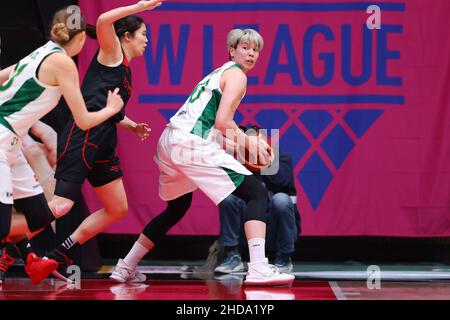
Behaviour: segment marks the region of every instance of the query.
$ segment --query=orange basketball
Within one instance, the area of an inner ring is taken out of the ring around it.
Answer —
[[[262,170],[268,168],[273,162],[275,157],[275,153],[271,145],[270,138],[265,139],[268,145],[267,153],[269,154],[269,158],[265,159],[262,156],[260,150],[249,150],[247,146],[245,149],[241,147],[237,155],[237,160],[241,162],[247,169],[253,172],[258,173]]]

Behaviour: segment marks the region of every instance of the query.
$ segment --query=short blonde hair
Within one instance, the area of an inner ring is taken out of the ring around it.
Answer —
[[[261,51],[263,47],[264,43],[262,36],[255,30],[253,29],[233,29],[228,33],[227,38],[227,49],[229,52],[230,48],[237,48],[238,44],[242,41],[246,41],[254,43],[257,45],[259,51]]]

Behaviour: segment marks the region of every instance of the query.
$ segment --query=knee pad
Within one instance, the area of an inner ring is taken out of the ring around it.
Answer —
[[[12,210],[13,205],[11,204],[5,204],[0,202],[0,241],[6,239],[10,231],[11,222]]]
[[[263,192],[256,192],[252,198],[247,202],[247,207],[244,213],[244,222],[252,220],[257,220],[262,222],[266,222],[266,214],[268,206],[268,196],[266,191],[263,187]]]
[[[185,214],[189,208],[192,200],[192,193],[189,193],[178,198],[174,200],[169,201],[166,210],[162,212],[159,216],[155,217],[152,221],[147,224],[142,233],[155,244],[159,244],[162,239],[169,230],[182,219]]]
[[[77,201],[81,196],[81,184],[76,183],[60,179],[59,178],[56,182],[54,194],[58,196],[66,198],[72,200],[73,202],[77,202]]]
[[[53,214],[56,219],[58,219],[65,215],[72,209],[73,205],[68,203],[67,204],[57,205],[56,204],[54,210]]]
[[[246,209],[243,214],[244,218],[244,222],[252,220],[256,220],[264,222],[266,221],[266,215],[268,204],[268,191],[257,178],[253,175],[249,176],[245,176],[244,180],[241,184],[232,194],[240,198],[245,201],[247,205]]]
[[[48,205],[47,201],[43,193],[36,196],[17,200],[15,200],[14,207],[19,211],[23,212],[26,218],[27,223],[29,228],[32,233],[46,227],[53,221],[56,220],[54,216]]]

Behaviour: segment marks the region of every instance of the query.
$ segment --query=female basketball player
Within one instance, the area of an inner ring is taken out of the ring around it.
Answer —
[[[0,142],[0,221],[0,240],[4,240],[8,235],[10,230],[12,206],[26,215],[26,223],[31,231],[36,231],[46,226],[57,216],[61,215],[57,208],[49,208],[41,187],[35,178],[34,173],[26,161],[21,150],[21,140],[28,134],[28,130],[43,116],[56,106],[61,96],[64,96],[78,126],[87,130],[101,123],[120,111],[123,105],[122,99],[113,88],[114,92],[108,91],[108,99],[104,101],[105,108],[97,112],[88,112],[80,90],[76,65],[71,58],[80,52],[85,42],[87,27],[83,17],[80,17],[80,24],[69,29],[67,10],[61,10],[55,14],[51,32],[51,40],[14,65],[0,72]],[[39,282],[58,266],[54,260],[43,261],[31,252],[28,241],[24,240],[13,246],[5,247],[0,254],[0,283],[4,282],[4,274],[11,264],[18,249],[22,254],[25,264],[25,269],[34,284]]]
[[[230,61],[204,78],[196,87],[186,102],[172,118],[160,137],[155,158],[160,170],[159,189],[160,198],[167,201],[167,208],[147,225],[127,256],[119,261],[110,278],[120,282],[144,282],[146,276],[136,271],[136,266],[146,253],[154,247],[176,223],[180,221],[190,207],[193,191],[199,187],[216,205],[232,193],[247,202],[247,209],[244,214],[245,221],[245,230],[249,246],[250,261],[245,283],[249,285],[282,285],[291,284],[294,278],[292,275],[282,274],[273,266],[268,264],[265,254],[265,214],[268,200],[267,192],[255,176],[223,149],[216,141],[223,135],[233,141],[248,146],[249,150],[267,150],[267,145],[255,137],[246,136],[238,127],[233,119],[236,110],[245,93],[247,80],[246,73],[254,67],[259,57],[259,53],[263,46],[263,40],[259,33],[251,29],[234,29],[228,34],[227,43]],[[265,157],[270,157],[266,152]]]
[[[76,123],[69,122],[61,138],[58,148],[58,161],[55,177],[57,179],[54,198],[49,204],[69,210],[80,194],[82,185],[85,179],[89,181],[104,207],[87,217],[75,231],[57,248],[50,253],[48,257],[56,260],[62,265],[70,265],[72,261],[70,257],[72,251],[127,214],[128,210],[127,198],[122,180],[122,173],[119,166],[119,160],[116,153],[117,135],[117,122],[135,132],[139,138],[144,139],[148,137],[150,129],[147,124],[137,124],[125,117],[123,109],[119,114],[98,126],[87,131],[77,127]],[[131,95],[131,72],[128,64],[134,59],[143,55],[147,45],[146,26],[143,20],[133,14],[147,10],[151,10],[161,5],[163,1],[159,0],[141,1],[134,5],[117,8],[102,14],[98,19],[96,28],[98,41],[100,48],[94,57],[88,69],[82,85],[83,95],[87,103],[95,109],[102,108],[107,97],[107,92],[110,88],[119,87],[121,96],[126,105]]]

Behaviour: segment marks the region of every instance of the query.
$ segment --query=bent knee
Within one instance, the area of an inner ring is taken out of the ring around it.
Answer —
[[[289,195],[285,193],[281,192],[274,194],[271,199],[272,203],[275,205],[287,206],[292,204],[292,201]]]
[[[66,198],[56,196],[48,203],[52,213],[55,217],[57,219],[67,214],[72,208],[74,204],[75,203],[71,200]]]
[[[128,214],[128,206],[126,205],[122,205],[124,206],[119,206],[108,212],[113,215],[116,219],[120,219],[124,217]]]

